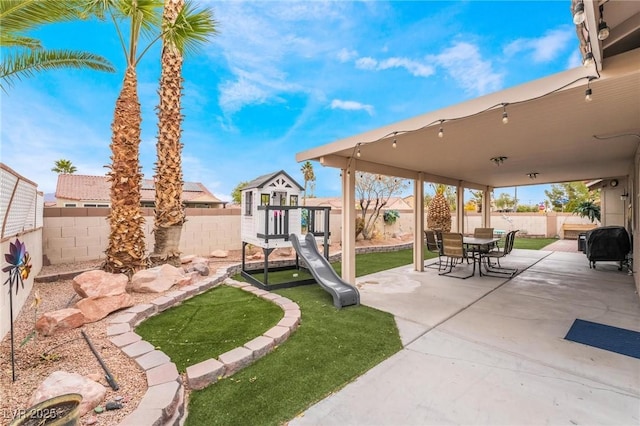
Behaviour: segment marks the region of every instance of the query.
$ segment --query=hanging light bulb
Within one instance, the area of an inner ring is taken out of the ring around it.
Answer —
[[[579,0],[576,4],[574,8],[573,21],[575,25],[577,25],[581,24],[585,21],[585,17],[584,6],[583,0]]]
[[[586,68],[590,67],[593,65],[594,65],[595,60],[592,52],[587,52],[587,53],[584,58],[583,62],[583,66]]]
[[[590,77],[588,80],[588,85],[586,90],[585,91],[585,100],[586,102],[590,102],[592,99],[592,90],[590,87],[590,82],[596,77]]]
[[[503,104],[503,108],[502,119],[503,124],[507,124],[509,121],[508,114],[506,110],[506,105],[508,104]]]
[[[444,121],[445,120],[440,120],[440,126],[439,130],[438,135],[439,138],[443,138],[444,134],[444,130],[442,126],[442,124]]]
[[[356,155],[359,159],[361,156],[361,152],[359,147],[356,154]]]
[[[602,41],[608,38],[610,34],[610,29],[605,21],[604,22],[603,11],[604,5],[600,5],[599,8],[600,14],[600,18],[598,26],[598,32],[597,36],[598,40]]]
[[[392,148],[396,149],[395,148],[397,147],[397,143],[396,139],[394,139],[392,144]]]

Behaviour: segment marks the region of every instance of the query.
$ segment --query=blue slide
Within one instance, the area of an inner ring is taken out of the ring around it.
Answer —
[[[347,283],[340,278],[327,260],[322,255],[318,249],[317,243],[313,235],[308,233],[302,241],[296,234],[291,234],[289,238],[298,255],[303,259],[314,278],[325,290],[331,294],[333,298],[334,306],[339,309],[345,306],[355,305],[359,305],[360,301],[359,291],[353,286]]]

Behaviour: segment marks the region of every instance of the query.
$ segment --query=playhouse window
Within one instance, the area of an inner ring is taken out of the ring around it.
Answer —
[[[261,194],[261,205],[270,205],[270,194],[263,194],[265,193]]]
[[[248,216],[252,216],[252,195],[253,195],[252,191],[249,191],[245,193],[245,215]]]
[[[297,206],[298,204],[298,196],[296,195],[290,195],[290,205],[293,206]]]

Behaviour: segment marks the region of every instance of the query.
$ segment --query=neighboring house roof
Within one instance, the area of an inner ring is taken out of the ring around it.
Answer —
[[[110,200],[110,183],[105,176],[94,176],[70,174],[59,174],[58,179],[55,196],[59,199],[97,201],[106,201]],[[196,182],[184,182],[183,188],[182,199],[185,202],[216,203],[224,203],[210,192],[202,183]],[[155,192],[153,180],[143,178],[141,190],[141,201],[155,201]]]
[[[305,189],[298,183],[288,174],[283,170],[279,170],[281,171],[274,172],[260,176],[247,183],[248,184],[241,189],[244,190],[257,188],[261,188],[276,177],[281,174],[285,176],[299,188],[300,191]]]

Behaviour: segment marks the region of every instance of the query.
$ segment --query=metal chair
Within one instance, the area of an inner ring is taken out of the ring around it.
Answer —
[[[500,259],[502,259],[511,253],[514,243],[517,230],[508,232],[505,238],[504,248],[497,247],[488,252],[481,255],[481,260],[485,259],[485,265],[486,275],[496,274],[494,276],[505,276],[513,277],[518,272],[518,268],[511,268],[503,267],[500,263]],[[494,264],[490,263],[493,258],[497,262]]]
[[[438,263],[432,263],[426,266],[428,268],[433,268],[438,267],[438,270],[441,270],[442,266],[442,258],[441,260],[442,253],[442,249],[438,241],[437,235],[435,231],[431,230],[426,230],[424,231],[426,242],[426,247],[429,252],[438,253]]]
[[[464,279],[472,277],[475,273],[475,260],[473,263],[473,269],[470,275],[464,276],[450,275],[454,267],[457,263],[461,263],[466,259],[468,260],[466,248],[464,248],[463,237],[462,233],[442,233],[442,255],[447,257],[447,263],[449,267],[449,270],[445,272],[440,272],[439,275],[450,276],[455,278]]]
[[[494,228],[474,228],[474,238],[493,238],[494,234]],[[488,245],[484,246],[481,246],[473,249],[474,252],[478,251],[482,254],[487,253],[492,249],[495,248],[495,245]]]

